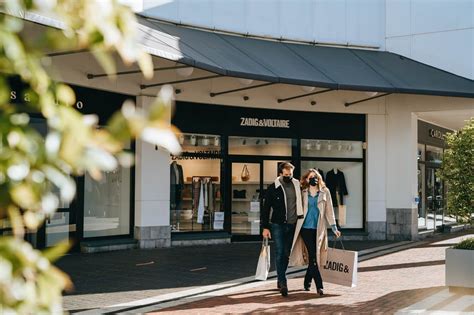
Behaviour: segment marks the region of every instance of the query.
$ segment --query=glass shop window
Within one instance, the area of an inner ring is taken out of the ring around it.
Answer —
[[[103,172],[101,180],[96,181],[91,178],[89,174],[85,174],[84,185],[84,238],[119,235],[125,235],[130,233],[130,218],[131,202],[130,198],[131,182],[131,169],[119,166],[116,170],[108,172]]]
[[[443,149],[438,147],[431,146],[427,146],[426,149],[426,161],[430,162],[435,163],[441,164],[443,157]]]
[[[304,174],[308,169],[312,168],[319,171],[331,193],[337,223],[342,228],[363,228],[363,162],[327,161],[301,161],[301,173]],[[339,205],[345,206],[345,211],[339,211]]]
[[[171,227],[173,232],[224,230],[224,216],[221,189],[221,180],[220,176],[221,164],[221,137],[217,135],[187,134],[182,134],[179,139],[183,149],[183,154],[180,156],[172,156],[172,161],[170,165],[170,205]]]

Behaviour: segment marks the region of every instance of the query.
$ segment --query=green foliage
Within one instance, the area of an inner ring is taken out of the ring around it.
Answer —
[[[442,166],[440,173],[441,177],[446,181],[448,186],[447,199],[447,205],[448,213],[458,216],[460,222],[469,222],[474,211],[474,118],[471,118],[461,130],[451,133],[446,136],[446,140],[448,147],[444,154]]]
[[[126,65],[137,62],[145,77],[150,78],[153,74],[153,67],[150,56],[141,51],[136,41],[136,18],[129,8],[118,4],[118,0],[7,0],[0,3],[0,25],[0,224],[8,219],[12,227],[13,237],[0,237],[0,312],[25,314],[62,313],[61,293],[70,283],[68,277],[50,264],[67,250],[69,244],[62,244],[43,253],[34,249],[22,239],[26,229],[35,230],[43,224],[45,219],[54,214],[60,202],[71,202],[76,190],[72,176],[90,174],[93,179],[100,179],[102,172],[114,170],[119,164],[129,166],[131,159],[123,146],[133,138],[139,138],[161,146],[176,154],[180,149],[174,130],[167,121],[170,114],[173,95],[168,86],[164,88],[154,104],[145,110],[135,108],[134,104],[127,103],[112,118],[107,126],[98,129],[98,118],[92,114],[84,116],[73,107],[76,98],[70,86],[51,80],[50,74],[52,61],[44,53],[54,51],[89,49],[112,80],[115,72],[114,52],[118,54]],[[24,11],[34,11],[40,14],[53,15],[61,21],[61,28],[40,28],[43,32],[32,36],[25,28]],[[47,120],[48,130],[46,136],[41,135],[29,123],[31,112],[41,114]],[[16,96],[15,100],[11,99],[12,80],[19,80],[24,88]]]
[[[0,313],[5,314],[60,314],[62,309],[61,293],[63,289],[69,287],[71,283],[68,276],[52,265],[50,261],[42,255],[38,250],[34,250],[29,243],[14,237],[1,237],[0,242]],[[65,253],[60,251],[55,253],[55,257],[49,256],[53,259]]]
[[[452,247],[455,249],[472,250],[474,250],[474,238],[469,238],[462,241],[454,246]]]

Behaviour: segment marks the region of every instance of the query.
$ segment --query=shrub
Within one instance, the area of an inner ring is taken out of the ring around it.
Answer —
[[[452,247],[455,249],[472,250],[474,250],[474,237],[472,237],[467,239],[466,239],[460,242],[454,246]]]

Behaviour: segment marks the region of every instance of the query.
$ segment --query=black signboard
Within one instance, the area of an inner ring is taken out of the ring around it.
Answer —
[[[435,146],[440,147],[445,147],[444,136],[448,133],[453,131],[451,130],[431,124],[424,121],[418,120],[418,142],[421,143]]]
[[[172,121],[182,132],[243,136],[260,136],[282,138],[329,139],[360,141],[365,141],[366,116],[362,114],[347,114],[282,110],[274,109],[260,109],[218,105],[213,105],[185,102],[177,102],[175,111]]]

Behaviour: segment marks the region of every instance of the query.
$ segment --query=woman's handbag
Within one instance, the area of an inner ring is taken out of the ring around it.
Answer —
[[[256,280],[263,280],[263,281],[267,280],[268,275],[270,268],[270,247],[268,243],[268,238],[264,238],[262,244],[257,266],[255,277]]]
[[[250,173],[246,164],[243,167],[241,174],[241,179],[242,181],[246,181],[250,180]]]

